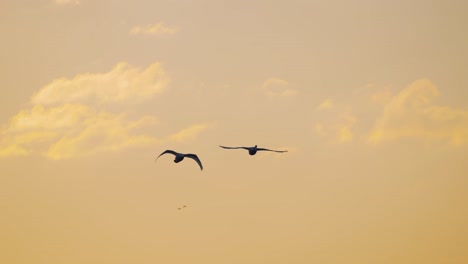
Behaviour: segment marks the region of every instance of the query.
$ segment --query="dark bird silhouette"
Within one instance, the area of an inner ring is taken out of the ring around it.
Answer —
[[[220,146],[221,148],[228,149],[243,149],[248,150],[248,151],[250,155],[254,155],[258,152],[256,151],[268,151],[282,153],[287,152],[287,150],[281,151],[277,150],[273,150],[264,148],[258,148],[256,144],[254,147],[234,147]]]
[[[172,154],[175,156],[174,162],[177,163],[181,162],[185,157],[190,158],[196,161],[198,164],[201,170],[203,170],[203,166],[200,160],[197,155],[193,154],[185,154],[176,152],[172,150],[166,150],[158,156],[155,161],[156,162],[159,157],[167,153]]]
[[[183,206],[178,208],[178,210],[180,210],[187,207],[188,206],[184,205]]]

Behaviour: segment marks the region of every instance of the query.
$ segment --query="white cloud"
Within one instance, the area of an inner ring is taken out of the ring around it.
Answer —
[[[319,123],[317,123],[314,125],[314,129],[317,134],[321,136],[325,136],[326,134],[323,124]]]
[[[287,81],[279,78],[277,78],[273,77],[275,78],[270,78],[264,81],[262,88],[266,90],[273,86],[287,86],[290,84]]]
[[[40,105],[35,106],[30,110],[23,110],[11,118],[9,125],[2,131],[3,137],[0,145],[4,156],[11,155],[11,156],[32,154],[36,152],[53,159],[61,159],[92,154],[104,150],[118,150],[128,147],[154,143],[156,138],[139,133],[139,128],[145,125],[152,125],[156,123],[155,119],[149,116],[144,116],[134,122],[126,119],[124,114],[114,114],[98,110],[89,106],[77,104],[67,104],[54,107],[46,108]]]
[[[15,156],[25,156],[29,155],[29,152],[23,148],[17,145],[13,144],[5,146],[4,146],[0,148],[0,158]]]
[[[368,138],[369,142],[375,144],[405,138],[417,138],[429,140],[444,141],[448,142],[453,145],[463,145],[468,143],[468,111],[466,110],[434,105],[433,101],[439,95],[439,91],[435,85],[429,80],[417,80],[404,89],[398,94],[394,96],[385,105],[383,113],[377,120]]]
[[[327,99],[320,103],[317,107],[318,113],[320,117],[314,126],[315,133],[319,136],[324,138],[328,138],[332,143],[345,143],[353,141],[355,137],[353,131],[354,127],[357,122],[357,118],[352,112],[350,108],[340,104],[335,105],[332,99]],[[328,110],[330,111],[323,111]]]
[[[184,129],[179,132],[175,134],[170,136],[169,139],[177,142],[195,138],[196,136],[205,130],[209,128],[209,124],[197,124]]]
[[[271,98],[276,97],[292,97],[297,95],[297,90],[292,89],[288,88],[289,84],[287,81],[279,78],[273,77],[275,78],[270,78],[264,81],[262,88],[263,89],[266,96]]]
[[[348,126],[342,126],[339,130],[337,137],[339,141],[340,142],[348,142],[353,140],[353,134]]]
[[[106,151],[118,151],[130,147],[152,145],[158,141],[155,137],[136,132],[137,128],[132,124],[136,123],[147,122],[153,123],[150,117],[143,117],[136,121],[127,121],[123,115],[116,115],[104,112],[101,112],[94,115],[84,117],[82,122],[76,124],[77,128],[75,131],[62,131],[60,138],[47,149],[46,156],[53,159],[61,159],[88,155]]]
[[[151,146],[158,142],[171,141],[181,141],[195,137],[208,127],[204,125],[190,127],[164,139],[159,139],[153,136],[154,128],[159,122],[155,117],[142,113],[135,113],[134,103],[149,100],[156,94],[162,92],[169,83],[169,78],[159,64],[154,64],[142,70],[131,66],[126,63],[120,63],[109,72],[100,74],[82,74],[70,79],[63,78],[53,81],[38,91],[31,99],[32,108],[22,110],[10,118],[10,122],[0,130],[0,157],[36,155],[42,155],[57,160],[83,156],[112,151],[117,151],[133,147]],[[130,110],[138,117],[130,119],[126,113]],[[110,104],[116,106],[108,109],[118,109],[118,112],[111,112],[105,107]]]
[[[168,84],[170,80],[167,74],[160,64],[156,63],[142,70],[123,62],[118,64],[110,71],[105,73],[91,74],[90,73],[78,75],[71,79],[62,78],[55,80],[43,88],[32,97],[31,101],[35,104],[50,105],[68,103],[82,103],[95,104],[125,102],[130,100],[139,101],[148,99],[164,90]]]
[[[326,100],[319,104],[318,109],[318,110],[322,110],[331,109],[333,106],[334,105],[332,100],[330,99],[326,99]]]
[[[168,26],[161,22],[160,23],[154,24],[149,24],[145,26],[136,26],[131,29],[129,33],[131,35],[171,35],[176,34],[180,30],[176,27],[172,27]]]

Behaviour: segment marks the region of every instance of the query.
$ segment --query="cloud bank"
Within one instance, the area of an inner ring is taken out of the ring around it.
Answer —
[[[151,135],[151,128],[158,124],[158,120],[153,116],[138,112],[136,118],[130,118],[128,114],[135,103],[147,101],[165,90],[171,80],[160,64],[155,63],[142,70],[123,62],[118,64],[107,73],[81,74],[69,79],[65,78],[57,79],[46,85],[35,94],[30,100],[31,108],[21,110],[11,118],[9,123],[0,129],[0,157],[15,156],[25,156],[38,154],[57,160],[83,156],[110,151],[118,151],[132,147],[148,146],[166,140],[181,141],[195,136],[203,130],[204,126],[200,125],[180,131],[161,139],[156,138]],[[119,112],[106,110],[111,106]]]

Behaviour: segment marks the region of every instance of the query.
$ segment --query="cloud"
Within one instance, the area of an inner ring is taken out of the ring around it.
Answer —
[[[347,121],[344,119],[332,119],[326,124],[319,122],[314,125],[314,130],[317,135],[325,138],[329,138],[331,143],[345,143],[353,141],[354,137],[353,128],[356,121]]]
[[[342,126],[339,130],[338,136],[337,137],[340,142],[348,142],[353,140],[353,135],[348,126]]]
[[[84,103],[93,104],[114,103],[146,100],[165,89],[170,80],[167,74],[160,64],[156,63],[151,65],[145,69],[140,69],[132,66],[124,62],[118,64],[110,71],[105,73],[91,74],[90,73],[78,75],[71,79],[63,78],[52,81],[33,96],[31,100],[33,104],[50,105],[68,103]]]
[[[17,145],[13,144],[11,145],[10,145],[0,148],[0,158],[8,157],[13,156],[26,156],[30,153],[23,148]]]
[[[347,114],[341,114],[339,121],[336,126],[337,134],[335,141],[337,141],[340,143],[345,143],[353,141],[354,137],[353,129],[357,122],[357,117],[349,113],[345,113]]]
[[[78,5],[80,4],[80,0],[55,0],[55,3],[61,5]]]
[[[156,142],[155,138],[138,133],[139,128],[145,125],[155,125],[156,119],[149,116],[144,116],[134,121],[127,120],[124,114],[114,114],[98,110],[89,106],[77,104],[66,104],[54,107],[46,108],[39,104],[28,110],[23,110],[11,118],[9,125],[2,131],[3,137],[0,146],[7,146],[0,148],[3,156],[22,156],[32,154],[36,151],[45,156],[52,159],[62,159],[87,155],[107,150],[118,150],[134,146],[140,146]]]
[[[314,131],[318,136],[330,139],[330,142],[337,143],[345,143],[350,142],[354,140],[354,135],[353,131],[354,127],[357,122],[357,117],[353,114],[349,107],[347,107],[341,104],[336,105],[331,99],[327,99],[321,103],[317,107],[318,113],[321,116],[315,124],[314,127]],[[322,111],[324,110],[332,110],[330,111]]]
[[[196,124],[198,125],[193,125],[187,128],[182,130],[179,132],[175,134],[170,136],[170,140],[178,142],[192,139],[194,138],[203,131],[209,128],[209,124]]]
[[[290,84],[285,80],[277,78],[270,78],[266,80],[265,80],[262,86],[262,88],[264,91],[265,95],[271,98],[272,97],[292,97],[297,95],[297,90],[287,88]]]
[[[91,155],[105,152],[118,151],[133,147],[149,146],[169,140],[181,141],[195,137],[207,127],[203,125],[193,126],[165,138],[160,139],[153,136],[154,128],[158,123],[158,119],[148,114],[140,113],[133,107],[135,102],[140,102],[151,99],[154,95],[163,91],[168,84],[169,78],[159,64],[154,64],[144,69],[139,69],[131,66],[126,63],[120,63],[109,72],[98,74],[82,74],[70,79],[64,78],[52,81],[37,92],[31,99],[31,107],[20,111],[10,118],[9,123],[0,129],[0,157],[42,155],[51,159],[58,160]],[[130,119],[129,112],[137,116]],[[108,109],[117,109],[112,112]]]
[[[286,86],[290,84],[285,80],[284,80],[277,78],[271,78],[266,80],[265,80],[262,86],[263,89],[267,89],[271,87],[272,86]]]
[[[71,135],[64,135],[49,147],[47,151],[46,156],[52,159],[62,159],[74,157],[84,156],[106,151],[116,151],[131,147],[146,146],[153,144],[158,140],[154,137],[138,133],[134,133],[134,129],[133,122],[125,120],[124,116],[114,115],[106,112],[102,112],[95,115],[87,117],[81,124],[76,124],[80,127],[77,133],[68,133]],[[142,122],[144,118],[134,122]]]
[[[172,27],[168,26],[161,22],[160,23],[154,24],[149,24],[145,26],[136,26],[131,29],[129,33],[131,35],[171,35],[176,34],[180,30],[176,27]]]
[[[374,144],[406,138],[417,138],[434,141],[445,141],[455,146],[463,145],[468,143],[468,110],[458,109],[445,106],[438,106],[434,104],[433,100],[439,96],[439,90],[431,81],[422,79],[415,81],[386,103],[382,114],[377,120],[368,138],[369,143]]]
[[[324,101],[320,104],[319,103],[318,110],[320,110],[331,109],[333,106],[334,105],[332,100],[331,99],[327,99]]]
[[[314,125],[314,129],[317,134],[321,136],[325,136],[326,134],[324,127],[321,123],[317,123]]]

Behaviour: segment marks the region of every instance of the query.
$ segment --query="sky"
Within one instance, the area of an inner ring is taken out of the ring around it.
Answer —
[[[2,35],[0,58],[0,262],[28,264],[123,263],[296,263],[351,264],[358,263],[443,264],[468,263],[468,96],[468,1],[318,1],[295,0],[285,1],[145,0],[123,1],[97,0],[4,0],[0,2],[0,31]],[[205,167],[203,171],[189,158],[176,165],[169,154],[155,159],[165,149],[197,154]],[[250,157],[246,150],[224,150],[218,145],[262,147],[289,151],[285,153],[262,152]]]

